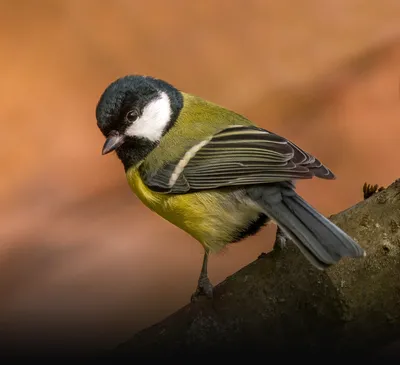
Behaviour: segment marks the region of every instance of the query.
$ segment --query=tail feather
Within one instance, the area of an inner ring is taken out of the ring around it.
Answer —
[[[337,262],[343,257],[360,257],[365,256],[364,250],[348,235],[331,221],[318,212],[295,192],[293,188],[282,184],[277,184],[270,186],[258,187],[256,190],[250,191],[250,196],[258,202],[262,208],[265,214],[272,218],[285,234],[297,245],[300,250],[311,263],[318,268],[323,269]]]

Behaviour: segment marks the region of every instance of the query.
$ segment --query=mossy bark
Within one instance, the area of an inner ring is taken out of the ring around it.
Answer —
[[[215,287],[215,299],[189,304],[161,322],[136,334],[133,338],[118,347],[113,354],[134,357],[142,355],[148,358],[155,356],[165,357],[169,355],[182,358],[185,354],[196,358],[220,355],[226,357],[260,355],[269,356],[278,355],[282,358],[287,355],[296,357],[323,354],[326,361],[333,356],[347,354],[368,354],[380,346],[400,337],[400,178],[388,187],[356,205],[330,218],[359,242],[368,255],[361,259],[344,259],[336,265],[322,272],[311,266],[293,244],[289,243],[285,249],[273,251],[262,256]]]

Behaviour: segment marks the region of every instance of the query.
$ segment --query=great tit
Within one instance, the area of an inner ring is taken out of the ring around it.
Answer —
[[[204,257],[196,291],[192,294],[192,300],[198,299],[202,294],[212,298],[213,288],[207,274],[208,255],[256,233],[270,220],[276,224],[282,239],[289,238],[315,267],[323,270],[346,256],[355,258],[365,256],[365,251],[346,233],[317,211],[295,192],[295,180],[315,178],[335,179],[333,172],[315,157],[287,139],[257,126],[244,116],[196,96],[181,91],[166,81],[148,76],[128,75],[111,82],[101,95],[96,108],[97,126],[106,138],[102,151],[103,155],[115,151],[123,165],[130,188],[146,206],[199,241],[204,248]]]

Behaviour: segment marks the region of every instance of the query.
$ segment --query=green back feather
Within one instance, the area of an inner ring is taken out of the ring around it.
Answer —
[[[147,157],[144,162],[144,168],[151,167],[152,171],[158,169],[167,161],[176,161],[183,157],[186,151],[193,146],[205,139],[230,125],[255,125],[243,116],[193,95],[182,93],[184,100],[184,105],[178,118],[174,125],[166,134],[162,139],[160,143]]]

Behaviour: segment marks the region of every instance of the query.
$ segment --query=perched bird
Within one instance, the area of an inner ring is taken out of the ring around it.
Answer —
[[[192,301],[203,295],[212,298],[213,288],[207,274],[208,255],[255,233],[269,221],[276,222],[281,241],[290,238],[310,262],[319,269],[324,269],[345,257],[365,257],[365,251],[343,231],[318,212],[296,193],[294,182],[299,179],[309,179],[315,176],[324,179],[335,179],[334,174],[316,158],[283,137],[259,127],[243,116],[199,97],[180,91],[168,82],[148,76],[128,75],[113,81],[102,94],[96,108],[97,125],[106,138],[102,153],[107,154],[114,151],[122,162],[130,188],[146,206],[199,241],[204,248],[204,257],[197,288],[192,297]]]

